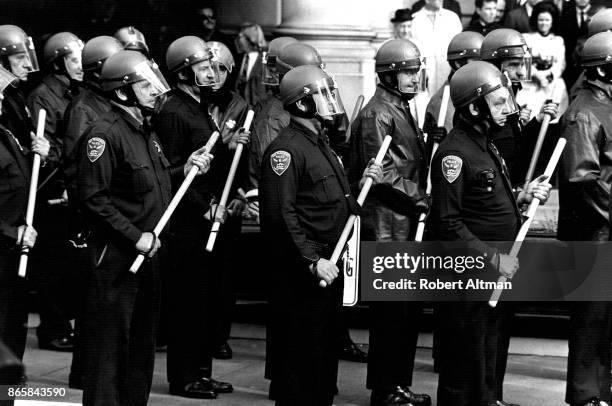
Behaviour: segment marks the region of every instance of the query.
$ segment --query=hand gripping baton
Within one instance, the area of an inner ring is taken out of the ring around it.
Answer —
[[[153,231],[156,237],[160,237],[159,236],[191,184],[199,171],[198,167],[194,165],[188,173],[159,221]],[[130,267],[130,272],[136,273],[145,259],[146,254],[140,253]],[[211,136],[205,146],[205,151],[210,152],[214,146],[219,136],[219,132],[215,131]]]
[[[331,256],[330,260],[334,265],[338,261],[347,241],[354,224],[357,216],[355,214],[351,214],[348,218],[344,228]],[[375,163],[381,164],[392,140],[392,136],[386,135],[375,159]],[[366,198],[373,183],[373,178],[367,177],[357,199],[358,204],[362,206]],[[319,286],[324,288],[328,284],[323,280],[319,280]]]
[[[517,256],[531,224],[535,216],[535,213],[540,203],[540,200],[534,197],[528,208],[526,220],[521,227],[512,247],[509,255],[515,257]],[[566,144],[566,138],[560,138],[549,161],[544,173],[550,179],[556,167]],[[489,300],[489,306],[494,307],[496,306],[503,290],[501,289],[495,289]],[[508,279],[501,275],[498,279],[498,284],[506,282]]]
[[[32,226],[36,201],[37,190],[40,166],[41,158],[39,154],[34,154],[28,202],[26,213],[26,226]],[[25,279],[28,260],[29,247],[22,245],[21,250],[21,254],[18,271],[18,275]],[[43,137],[44,133],[46,117],[46,110],[40,108],[39,112],[37,126],[36,137]]]
[[[441,102],[437,125],[439,127],[444,127],[450,94],[450,85],[445,85]],[[426,213],[420,213],[419,219],[415,236],[415,242],[421,242],[423,238],[425,227],[425,222],[427,215]],[[431,161],[427,179],[426,195],[430,195],[432,186],[431,183]],[[431,155],[430,159],[432,160],[439,146],[440,143],[434,142],[432,149]]]
[[[233,182],[240,160],[244,146],[243,144],[238,144],[236,148],[229,172],[218,207],[224,207],[226,205]],[[221,224],[219,221],[215,221],[212,226],[206,248],[207,252],[212,252]],[[254,115],[254,110],[249,110],[245,119],[243,126],[245,130],[249,131]]]

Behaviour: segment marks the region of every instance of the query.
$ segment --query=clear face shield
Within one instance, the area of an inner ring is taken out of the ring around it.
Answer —
[[[39,64],[37,58],[35,49],[34,44],[31,37],[27,37],[24,43],[24,51],[28,60],[29,65],[28,72],[35,72],[39,71]]]
[[[489,84],[494,90],[484,95],[484,99],[488,106],[492,120],[499,126],[504,126],[509,116],[519,112],[519,108],[516,102],[514,94],[511,85],[511,81],[506,77],[497,83]]]
[[[194,73],[195,79],[195,84],[199,87],[209,87],[222,86],[219,65],[219,63],[215,62],[211,59],[206,59],[191,65],[191,67]]]
[[[146,107],[154,108],[158,98],[170,90],[169,86],[159,69],[158,65],[154,62],[151,62],[147,60],[136,65],[134,75],[140,80],[133,85],[133,88],[140,104]]]
[[[19,80],[18,77],[11,73],[11,72],[0,66],[0,93],[3,93],[4,91],[9,85],[16,86]]]
[[[318,115],[322,117],[332,117],[336,115],[342,114],[345,112],[335,81],[322,79],[317,81],[309,87],[315,92],[312,95],[315,102]]]
[[[280,82],[280,76],[276,68],[277,56],[264,53],[263,61],[262,78],[262,84],[270,86],[279,86]]]
[[[501,68],[502,72],[507,72],[508,75],[513,82],[530,81],[532,77],[532,64],[533,60],[531,50],[524,44],[523,49],[522,56],[511,57],[501,63]]]
[[[67,73],[71,79],[79,81],[83,81],[82,55],[82,51],[84,46],[83,42],[79,40],[80,41],[73,41],[66,46],[68,50],[64,57],[64,65]]]
[[[397,83],[399,92],[405,94],[412,94],[421,93],[426,90],[426,82],[427,78],[426,71],[426,59],[422,57],[418,67],[399,70],[397,73]]]

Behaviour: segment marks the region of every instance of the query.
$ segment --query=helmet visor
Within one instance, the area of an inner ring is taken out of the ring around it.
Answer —
[[[523,55],[507,59],[502,62],[502,71],[507,72],[512,81],[517,82],[531,81],[532,77],[532,68],[533,60],[530,48],[525,47]]]
[[[277,58],[276,55],[264,54],[264,60],[262,74],[262,84],[270,86],[279,86],[280,82],[280,77],[276,67]]]
[[[335,82],[329,83],[329,81],[323,79],[315,82],[314,87],[317,91],[312,95],[316,105],[317,113],[323,117],[328,117],[344,113],[344,108]]]
[[[18,77],[11,73],[11,72],[0,66],[0,93],[2,92],[10,85],[16,86],[18,82]]]
[[[139,80],[140,81],[147,81],[151,87],[151,91],[158,96],[170,91],[170,87],[160,71],[158,66],[155,62],[146,60],[141,62],[135,66],[134,73]]]
[[[492,119],[501,126],[509,115],[516,114],[519,110],[518,106],[515,99],[514,93],[512,89],[510,80],[507,79],[501,80],[497,83],[488,84],[494,89],[483,96],[488,106]]]
[[[425,58],[421,58],[420,67],[413,69],[402,69],[397,71],[397,75],[398,89],[400,93],[408,94],[423,93],[426,89],[426,83],[427,77],[426,62]]]
[[[23,44],[23,50],[22,50],[25,54],[28,72],[35,72],[39,71],[39,64],[37,58],[35,49],[34,44],[31,37],[26,37],[26,38]]]
[[[195,76],[195,82],[197,86],[202,87],[211,87],[216,85],[221,84],[219,63],[215,62],[211,59],[206,59],[191,65],[191,67]]]

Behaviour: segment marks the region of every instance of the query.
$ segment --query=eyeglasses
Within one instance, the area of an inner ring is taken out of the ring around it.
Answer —
[[[216,17],[214,15],[204,14],[199,14],[199,17],[204,20],[211,21],[212,21],[216,20]]]

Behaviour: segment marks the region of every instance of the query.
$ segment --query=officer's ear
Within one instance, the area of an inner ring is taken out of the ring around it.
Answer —
[[[480,111],[478,107],[473,103],[470,103],[468,106],[468,110],[471,116],[476,117],[477,117],[480,115]]]
[[[179,71],[177,75],[177,76],[180,81],[188,81],[189,79],[186,74],[182,71]]]
[[[300,111],[306,113],[308,110],[308,108],[302,99],[296,101],[295,105]]]
[[[115,89],[115,93],[118,99],[122,101],[127,101],[128,99],[128,97],[124,90],[125,89],[120,88],[119,89]]]

